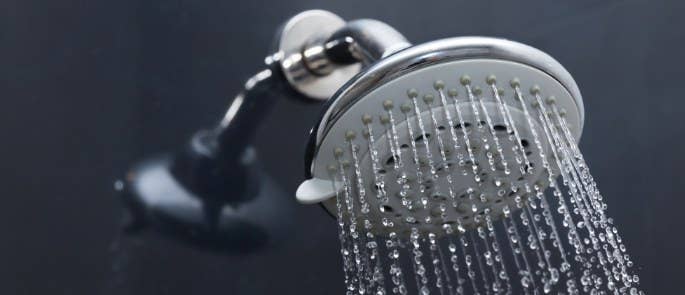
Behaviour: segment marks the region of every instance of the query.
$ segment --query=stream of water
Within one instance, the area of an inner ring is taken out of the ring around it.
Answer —
[[[390,100],[382,103],[386,112],[377,116],[363,114],[360,129],[346,133],[346,145],[334,150],[336,163],[329,167],[333,187],[338,189],[336,207],[346,294],[441,294],[643,294],[633,263],[613,221],[607,214],[607,205],[576,142],[572,128],[553,97],[543,98],[539,89],[533,89],[529,96],[515,83],[507,93],[493,81],[485,91],[470,85],[470,80],[462,78],[463,89],[444,90],[441,82],[436,82],[436,92],[419,97],[417,90],[409,90],[407,103],[396,108]],[[462,191],[458,185],[466,177],[474,184]],[[389,206],[397,198],[401,208]],[[458,98],[460,92],[466,99]]]

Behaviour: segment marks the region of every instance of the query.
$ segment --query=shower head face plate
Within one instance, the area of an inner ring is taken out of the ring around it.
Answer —
[[[563,110],[575,138],[579,138],[582,124],[582,102],[571,94],[578,89],[573,82],[571,89],[542,69],[510,59],[481,57],[470,50],[462,51],[470,54],[440,58],[439,45],[446,46],[442,40],[420,46],[424,63],[416,63],[398,69],[394,73],[383,71],[382,66],[389,64],[397,66],[402,61],[383,60],[348,84],[339,91],[313,134],[317,142],[310,157],[311,179],[298,189],[298,199],[306,203],[320,202],[335,215],[335,195],[344,190],[339,173],[332,173],[332,168],[346,166],[349,193],[359,198],[360,188],[369,207],[368,218],[377,224],[386,219],[406,230],[413,228],[440,234],[442,223],[459,223],[468,228],[485,214],[495,217],[501,215],[504,207],[515,208],[517,201],[522,202],[531,194],[524,189],[527,184],[545,186],[547,177],[541,168],[528,173],[519,172],[515,148],[523,146],[532,167],[542,167],[541,155],[550,155],[549,147],[543,142],[541,152],[533,141],[532,132],[545,133],[534,111],[535,99],[528,91],[536,85],[544,97],[553,95],[558,108]],[[523,144],[517,142],[508,128],[490,83],[485,82],[488,77],[496,77],[495,85]],[[518,85],[527,109],[531,114],[530,123],[511,84],[512,80],[520,81]],[[362,92],[360,88],[365,78],[380,82]],[[417,53],[409,54],[401,51],[397,55],[406,61],[418,58]],[[467,75],[472,96],[460,79]],[[384,187],[379,194],[377,180],[380,174]],[[493,142],[493,132],[499,140],[499,150]],[[510,165],[502,168],[502,159]],[[393,116],[393,124],[388,121],[391,112]],[[436,81],[442,84],[441,88],[435,88]],[[512,192],[511,184],[520,189]],[[400,151],[393,154],[393,145]],[[362,117],[367,117],[366,123],[362,123]],[[423,100],[426,95],[433,99]]]
[[[420,113],[424,128],[420,128],[417,117],[411,115],[406,121],[402,115],[395,128],[400,149],[399,156],[392,155],[391,146],[395,140],[383,134],[384,126],[375,135],[373,148],[378,154],[378,171],[374,174],[371,154],[368,150],[365,137],[352,142],[363,155],[359,160],[360,173],[370,211],[365,217],[375,224],[382,224],[383,220],[390,221],[407,233],[412,228],[441,235],[443,223],[455,225],[459,223],[466,228],[471,228],[485,213],[494,216],[501,215],[505,207],[516,208],[516,200],[522,203],[533,194],[525,189],[527,184],[546,186],[546,174],[543,169],[531,169],[532,173],[519,170],[514,150],[519,148],[518,143],[508,139],[512,134],[507,132],[506,123],[499,115],[497,104],[485,101],[484,107],[492,117],[491,121],[500,145],[501,154],[494,144],[485,118],[476,116],[469,101],[456,104],[448,103],[446,108],[439,104],[428,110],[428,106]],[[511,108],[510,113],[515,123],[531,167],[542,167],[541,154],[549,154],[547,149],[541,153],[533,142],[533,136],[522,111]],[[350,189],[353,196],[359,196],[355,172],[351,171],[346,175],[353,185]],[[354,165],[349,141],[342,160]],[[460,108],[462,120],[453,120],[451,125],[444,112],[449,113],[449,118],[458,118],[456,107]],[[384,180],[383,192],[379,192],[379,184],[375,180],[378,175]],[[542,133],[542,127],[534,120],[535,132]],[[463,139],[465,135],[470,139],[467,145]],[[383,227],[378,227],[376,232],[382,231]],[[402,165],[396,165],[399,158]],[[493,158],[491,164],[488,154]],[[456,137],[456,142],[452,137],[453,133]]]

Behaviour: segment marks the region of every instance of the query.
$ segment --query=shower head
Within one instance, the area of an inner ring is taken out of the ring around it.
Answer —
[[[629,272],[633,264],[611,219],[606,216],[606,206],[577,145],[583,128],[584,116],[583,100],[574,79],[555,59],[535,48],[509,40],[483,37],[455,37],[413,46],[389,26],[371,19],[344,23],[328,37],[321,37],[302,43],[300,52],[282,60],[292,67],[283,66],[286,76],[304,77],[288,81],[297,88],[305,80],[315,88],[299,88],[302,94],[317,88],[319,94],[334,93],[311,133],[305,156],[305,181],[297,188],[296,197],[303,204],[319,203],[338,220],[347,294],[387,294],[389,289],[395,294],[429,294],[437,288],[441,294],[462,294],[466,292],[491,294],[590,293],[639,294],[638,277]],[[323,76],[348,80],[339,88],[320,82]],[[315,16],[332,17],[329,12],[307,12],[299,20]],[[351,77],[350,64],[360,64],[359,73]],[[416,284],[410,284],[407,274],[413,271]]]
[[[337,177],[340,165],[358,166],[371,221],[390,220],[406,229],[417,228],[441,234],[443,222],[455,223],[459,219],[466,228],[472,225],[476,214],[498,216],[506,206],[513,208],[517,195],[525,200],[524,185],[548,186],[547,176],[542,168],[541,155],[551,155],[548,144],[544,143],[540,152],[534,142],[532,132],[543,133],[540,120],[536,117],[530,122],[534,128],[529,128],[524,108],[536,108],[535,94],[542,96],[545,103],[553,103],[563,112],[575,139],[579,139],[583,122],[583,102],[577,86],[570,74],[552,57],[532,47],[508,40],[483,37],[458,37],[430,42],[406,48],[377,60],[348,82],[330,99],[320,121],[313,129],[306,156],[306,179],[297,191],[298,201],[305,203],[322,203],[329,212],[336,214],[335,195],[343,186]],[[446,210],[441,222],[435,222],[441,214],[440,204],[458,202],[455,210]],[[530,169],[522,170],[513,167],[525,152]],[[513,192],[511,185],[522,190]],[[487,205],[480,205],[482,198]],[[381,188],[379,178],[383,178]]]

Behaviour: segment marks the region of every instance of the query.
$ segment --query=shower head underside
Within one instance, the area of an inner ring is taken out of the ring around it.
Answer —
[[[365,198],[370,221],[379,224],[384,220],[393,222],[407,232],[411,227],[440,234],[444,223],[456,224],[458,220],[464,227],[472,227],[478,215],[500,216],[505,207],[516,208],[515,202],[524,202],[532,192],[525,186],[545,188],[549,183],[540,156],[548,156],[548,162],[554,162],[547,143],[535,144],[533,133],[543,134],[541,118],[531,114],[538,109],[538,97],[546,104],[555,104],[563,114],[575,139],[580,137],[583,119],[583,105],[575,82],[559,63],[544,53],[531,47],[507,40],[481,37],[463,37],[440,40],[411,47],[380,60],[349,82],[331,99],[327,110],[314,130],[307,160],[309,179],[300,186],[297,193],[298,200],[304,203],[321,202],[330,213],[337,214],[335,195],[349,193]],[[344,169],[350,171],[345,178],[350,184],[346,190],[341,173]]]

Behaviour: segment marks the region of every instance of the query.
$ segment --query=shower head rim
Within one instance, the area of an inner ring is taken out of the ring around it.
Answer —
[[[516,62],[540,70],[561,84],[573,99],[580,116],[579,127],[579,137],[582,132],[584,121],[584,107],[580,91],[571,74],[557,61],[545,52],[524,44],[506,39],[475,36],[477,37],[456,37],[437,40],[410,47],[385,58],[377,62],[357,75],[341,87],[327,103],[324,112],[319,121],[312,130],[305,157],[305,171],[307,178],[312,178],[313,164],[318,150],[328,132],[342,114],[357,101],[378,87],[398,77],[417,70],[434,65],[457,60],[476,59],[483,58]]]

